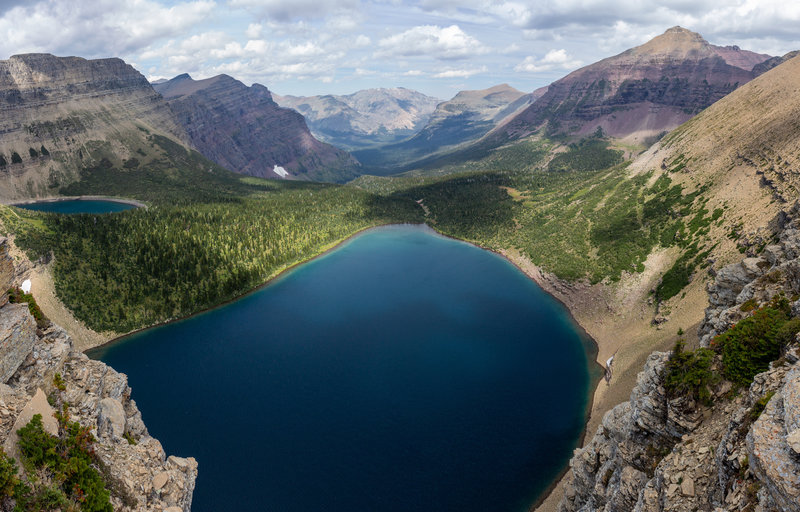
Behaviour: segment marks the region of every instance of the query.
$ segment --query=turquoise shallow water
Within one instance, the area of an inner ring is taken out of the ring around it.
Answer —
[[[392,226],[368,231],[322,257],[298,267],[267,286],[235,302],[191,318],[138,333],[89,354],[128,374],[135,398],[152,435],[160,439],[168,453],[198,458],[199,472],[193,508],[196,512],[235,510],[378,512],[399,511],[523,511],[552,483],[565,466],[582,432],[592,378],[587,356],[588,341],[579,334],[564,309],[505,259],[470,245],[435,235],[430,229],[418,226]]]
[[[31,210],[65,214],[88,213],[92,214],[113,213],[128,210],[136,207],[134,205],[112,201],[102,200],[91,200],[78,199],[74,200],[45,201],[33,203],[16,205],[21,208]]]

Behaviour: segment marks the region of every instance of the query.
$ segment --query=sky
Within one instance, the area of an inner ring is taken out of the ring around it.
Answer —
[[[187,73],[197,80],[225,73],[247,84],[258,83],[281,95],[345,94],[372,87],[406,87],[446,100],[461,90],[486,88],[505,82],[527,93],[552,82],[573,70],[643,43],[676,24],[700,33],[712,44],[729,45],[778,56],[800,47],[800,1],[773,0],[369,0],[0,0],[0,59],[21,53],[38,52],[94,58],[121,57],[151,80]]]

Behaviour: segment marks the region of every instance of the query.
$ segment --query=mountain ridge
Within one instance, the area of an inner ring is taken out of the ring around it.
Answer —
[[[672,129],[756,76],[751,69],[771,56],[734,48],[713,46],[698,34],[679,27],[675,27],[643,44],[574,71],[550,85],[544,95],[535,103],[487,136],[500,142],[526,136],[546,126],[548,133],[579,136],[592,132],[599,126],[610,136],[641,143],[647,138]]]
[[[326,95],[305,97],[273,95],[275,100],[281,106],[295,109],[304,116],[313,133],[325,141],[349,149],[357,149],[396,141],[411,135],[424,126],[440,100],[410,89],[398,87],[394,88],[378,88],[361,90],[348,95]]]
[[[4,177],[0,184],[0,198],[7,200],[52,195],[62,187],[80,179],[80,170],[95,165],[104,159],[118,163],[146,154],[156,158],[151,139],[157,135],[189,149],[189,138],[170,110],[141,73],[118,58],[88,60],[78,57],[57,57],[50,54],[22,54],[0,62],[0,172]]]
[[[187,74],[183,74],[153,87],[163,96],[186,130],[193,145],[206,157],[235,172],[260,177],[307,179],[330,181],[342,181],[354,177],[358,171],[358,162],[344,151],[319,141],[312,136],[302,116],[290,109],[280,107],[273,100],[271,92],[263,85],[255,84],[249,87],[234,78],[224,74],[201,80],[194,80]]]

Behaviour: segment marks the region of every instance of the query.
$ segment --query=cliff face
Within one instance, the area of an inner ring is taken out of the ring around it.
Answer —
[[[731,397],[731,384],[722,380],[713,387],[714,404],[708,408],[688,398],[669,399],[664,386],[664,372],[670,353],[655,353],[650,356],[629,401],[616,407],[605,415],[600,427],[584,448],[576,451],[560,508],[565,511],[621,510],[650,511],[728,510],[800,510],[800,347],[796,338],[785,351],[785,356],[770,365],[769,370],[756,376],[750,387]],[[700,332],[703,345],[751,313],[752,308],[741,306],[746,302],[757,308],[778,296],[795,297],[800,291],[800,205],[795,205],[773,221],[777,243],[765,246],[761,256],[750,257],[714,272],[715,279],[708,287],[710,305]],[[800,315],[800,300],[792,304],[793,315]],[[757,414],[759,400],[764,411]]]
[[[0,308],[0,356],[3,372],[0,376],[0,444],[6,454],[19,458],[16,431],[26,425],[34,414],[41,414],[46,431],[54,434],[57,428],[51,403],[56,395],[69,406],[70,419],[90,428],[96,440],[94,447],[98,460],[107,468],[104,472],[114,510],[127,511],[177,512],[190,511],[198,464],[193,458],[167,457],[160,443],[149,434],[134,400],[126,378],[101,362],[88,359],[84,354],[74,351],[71,339],[61,328],[53,325],[43,330],[37,329],[26,304],[6,304]],[[4,238],[0,243],[0,259],[8,255]],[[0,499],[0,509],[9,510],[9,499],[4,496]],[[57,373],[63,378],[63,389],[57,389],[54,378]]]
[[[547,124],[550,132],[582,135],[593,131],[599,126],[610,136],[640,141],[664,131],[669,131],[743,84],[755,78],[754,66],[770,57],[736,48],[711,45],[698,34],[679,27],[674,27],[645,44],[580,69],[553,83],[540,99],[496,131],[493,136],[499,139],[523,137]]]
[[[315,135],[328,142],[350,149],[359,149],[371,146],[396,142],[415,133],[425,126],[440,100],[410,89],[400,88],[389,89],[365,89],[349,95],[330,95],[306,97],[288,96],[274,96],[275,101],[282,106],[294,109],[304,116]]]
[[[183,144],[188,144],[188,137],[164,102],[139,72],[119,59],[86,60],[78,57],[57,57],[47,54],[16,55],[0,63],[0,191],[0,199],[7,200],[57,194],[60,187],[78,179],[80,168],[95,164],[103,157],[120,162],[131,157],[138,150],[149,149],[148,134],[160,134]]]
[[[249,87],[227,75],[220,75],[209,79],[196,81],[186,74],[153,86],[166,100],[187,132],[193,145],[207,158],[234,172],[260,177],[309,179],[327,181],[345,181],[357,176],[359,164],[346,152],[317,140],[310,133],[302,115],[276,104],[267,88],[258,84]]]

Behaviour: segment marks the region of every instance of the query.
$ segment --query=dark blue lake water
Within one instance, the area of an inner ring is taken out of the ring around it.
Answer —
[[[366,232],[326,255],[289,272],[271,284],[235,302],[191,318],[137,334],[91,353],[127,375],[150,433],[161,440],[167,453],[198,458],[199,472],[193,507],[195,512],[239,510],[297,512],[523,511],[549,486],[565,466],[582,432],[591,382],[587,340],[579,334],[564,309],[505,259],[473,246],[436,235],[428,227],[392,226]]]
[[[19,204],[14,206],[30,210],[67,214],[86,213],[93,214],[112,213],[119,212],[135,208],[134,205],[114,201],[102,200],[90,200],[77,199],[73,200],[44,201],[26,204]]]

